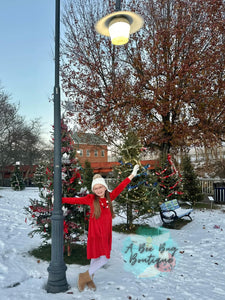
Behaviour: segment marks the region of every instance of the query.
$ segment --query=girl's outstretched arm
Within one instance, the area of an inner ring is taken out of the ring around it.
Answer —
[[[112,200],[114,200],[124,189],[137,174],[137,172],[139,169],[139,165],[135,165],[132,172],[130,176],[129,176],[118,185],[110,194],[111,201]]]
[[[62,203],[73,204],[77,204],[90,205],[93,199],[93,195],[91,194],[86,195],[88,196],[80,197],[62,197]]]
[[[110,198],[112,202],[116,197],[120,196],[119,195],[125,188],[130,182],[131,180],[130,181],[129,177],[128,177],[120,183],[110,194]]]

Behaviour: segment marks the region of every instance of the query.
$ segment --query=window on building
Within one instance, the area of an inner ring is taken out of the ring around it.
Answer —
[[[98,150],[94,150],[94,156],[97,157],[98,157]]]
[[[101,150],[101,157],[104,157],[105,155],[105,151],[103,150]]]
[[[79,154],[82,158],[83,154],[83,149],[79,149]]]
[[[86,156],[89,157],[90,157],[90,150],[88,150],[90,149],[86,150]]]

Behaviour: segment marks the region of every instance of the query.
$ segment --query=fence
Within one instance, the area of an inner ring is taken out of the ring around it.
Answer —
[[[208,195],[213,195],[214,197],[215,202],[224,202],[225,204],[225,179],[204,178],[203,178],[199,178],[202,190],[202,193]]]
[[[214,198],[215,202],[219,203],[223,202],[221,203],[225,203],[225,188],[221,187],[219,188],[215,188],[214,193]]]
[[[214,194],[214,185],[215,179],[209,178],[199,178],[199,179],[201,186],[202,192],[203,194],[212,195]]]

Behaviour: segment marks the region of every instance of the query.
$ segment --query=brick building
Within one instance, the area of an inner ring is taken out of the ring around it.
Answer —
[[[74,143],[77,150],[77,155],[81,164],[84,164],[87,159],[90,163],[103,163],[107,162],[108,150],[107,144],[104,139],[96,135],[89,133],[75,133],[73,136]]]
[[[77,152],[77,156],[82,166],[84,167],[85,162],[87,159],[90,163],[94,173],[98,173],[105,177],[110,177],[110,173],[112,172],[114,166],[120,163],[116,161],[108,161],[108,149],[107,144],[104,139],[96,135],[88,133],[74,133],[73,138]],[[5,166],[3,170],[0,170],[0,185],[5,186],[10,186],[10,178],[14,170],[14,166]],[[33,176],[35,172],[37,166],[25,166],[21,165],[21,170],[27,186],[31,185]],[[156,160],[145,160],[141,162],[145,165],[149,163],[149,169],[154,169],[157,162]]]
[[[85,161],[88,160],[90,163],[94,173],[99,173],[106,178],[112,170],[115,165],[119,165],[119,162],[115,161],[115,162],[108,161],[108,149],[107,144],[104,139],[96,135],[88,133],[74,133],[73,137],[76,149],[78,150],[77,156],[82,166],[84,166]],[[157,162],[156,160],[145,160],[141,162],[149,165],[149,169],[154,169]]]

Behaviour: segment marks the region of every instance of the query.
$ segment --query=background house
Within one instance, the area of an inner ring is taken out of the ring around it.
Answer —
[[[85,161],[89,161],[94,172],[100,174],[106,178],[110,178],[112,170],[115,165],[119,165],[118,158],[114,155],[113,157],[109,155],[108,146],[105,140],[99,136],[89,133],[85,133],[77,132],[72,135],[77,152],[77,156],[80,162],[83,167],[85,166]],[[14,165],[10,165],[0,169],[0,186],[10,186],[10,179],[14,171]],[[21,164],[20,169],[23,174],[23,177],[27,186],[32,185],[32,181],[37,165],[26,166]],[[153,159],[152,160],[143,158],[142,164],[149,164],[149,169],[154,169],[157,161]]]
[[[77,156],[82,166],[84,166],[86,160],[89,161],[94,172],[100,174],[104,177],[110,177],[110,173],[111,173],[115,165],[119,165],[118,158],[114,156],[114,159],[109,155],[108,146],[104,139],[94,134],[88,133],[74,133],[73,137],[76,149],[77,149]],[[144,165],[149,164],[149,169],[154,169],[157,161],[148,159],[148,160],[144,159]]]
[[[106,143],[103,138],[100,137],[94,134],[88,133],[74,133],[73,138],[77,151],[77,155],[81,164],[83,165],[87,159],[90,163],[104,163],[108,161],[107,157],[108,155],[108,148]]]

